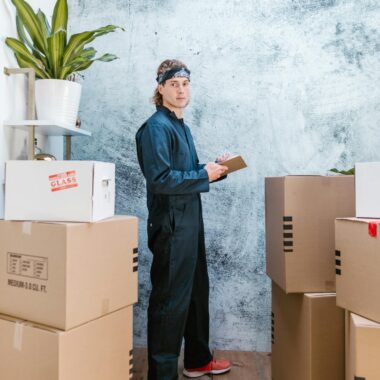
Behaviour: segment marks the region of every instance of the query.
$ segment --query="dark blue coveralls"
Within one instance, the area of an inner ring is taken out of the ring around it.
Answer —
[[[148,245],[153,255],[151,274],[152,289],[149,302],[148,315],[148,359],[149,367],[148,380],[171,380],[178,379],[178,359],[183,337],[185,338],[184,368],[199,368],[213,359],[209,347],[209,284],[205,251],[204,231],[200,193],[209,191],[208,173],[199,162],[190,131],[182,119],[178,119],[175,114],[165,107],[158,105],[157,110],[141,127],[136,134],[137,153],[140,166],[146,180],[147,189],[148,223]]]

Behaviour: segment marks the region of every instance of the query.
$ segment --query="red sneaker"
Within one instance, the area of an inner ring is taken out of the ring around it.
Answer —
[[[202,376],[207,374],[211,374],[215,375],[222,374],[228,372],[231,368],[231,363],[227,360],[222,359],[220,360],[212,359],[209,363],[202,367],[189,369],[185,369],[183,370],[183,374],[187,377],[194,378]]]

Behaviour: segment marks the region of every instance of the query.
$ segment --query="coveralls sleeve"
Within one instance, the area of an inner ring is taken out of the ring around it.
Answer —
[[[209,191],[209,180],[207,171],[202,167],[197,166],[195,170],[183,171],[173,169],[171,165],[172,152],[171,145],[171,137],[167,126],[148,122],[141,136],[142,152],[144,167],[144,173],[149,191],[153,193],[160,194],[174,195],[179,194],[187,194],[205,192]]]
[[[196,155],[196,160],[197,168],[198,170],[205,169],[203,168],[207,165],[205,164],[199,164],[199,160],[197,154]]]

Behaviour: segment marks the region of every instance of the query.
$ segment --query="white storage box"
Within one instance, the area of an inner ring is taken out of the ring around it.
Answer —
[[[355,180],[356,202],[356,217],[371,218],[380,218],[380,162],[370,162],[366,163],[355,163]]]
[[[115,165],[111,163],[88,161],[19,161],[6,161],[5,188],[5,220],[61,221],[74,222],[95,222],[113,216],[115,205]]]

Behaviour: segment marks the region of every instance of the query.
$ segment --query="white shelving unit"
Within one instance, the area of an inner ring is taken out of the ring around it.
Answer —
[[[4,72],[6,75],[17,74],[25,74],[28,78],[28,120],[11,120],[5,121],[3,125],[6,127],[21,129],[29,132],[28,151],[28,159],[33,159],[34,155],[34,144],[35,132],[48,136],[64,136],[66,140],[66,159],[71,160],[71,136],[91,136],[91,132],[85,130],[74,126],[67,126],[59,122],[48,120],[35,120],[35,97],[34,93],[35,87],[35,74],[34,69],[4,68]]]
[[[85,130],[80,128],[74,127],[69,127],[57,122],[45,120],[9,120],[4,122],[4,126],[29,131],[33,130],[33,137],[35,132],[48,136],[64,136],[66,140],[66,153],[65,155],[67,160],[71,160],[71,136],[91,136],[91,132]]]
[[[66,126],[58,122],[51,121],[45,120],[9,120],[4,122],[4,126],[11,127],[28,131],[32,127],[36,127],[36,132],[43,135],[52,136],[91,136],[91,132],[85,130],[80,128]]]

